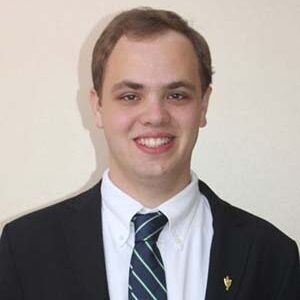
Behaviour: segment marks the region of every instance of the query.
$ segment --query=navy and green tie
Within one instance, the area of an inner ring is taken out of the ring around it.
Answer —
[[[164,266],[156,241],[168,220],[166,216],[160,212],[154,212],[156,213],[140,214],[136,214],[131,221],[134,223],[135,233],[135,244],[132,255],[131,260],[129,274],[129,300],[167,300],[167,291]]]

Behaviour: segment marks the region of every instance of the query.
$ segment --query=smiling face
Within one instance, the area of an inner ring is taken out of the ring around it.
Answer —
[[[202,93],[197,58],[192,45],[188,39],[181,34],[173,31],[169,31],[157,37],[140,40],[129,39],[125,36],[121,37],[114,48],[107,62],[100,100],[95,91],[91,91],[91,105],[95,115],[97,126],[103,128],[109,149],[109,161],[110,175],[114,182],[123,185],[141,181],[158,182],[166,182],[168,178],[172,181],[189,181],[191,156],[198,134],[199,128],[206,125],[206,114],[210,92],[210,86],[204,94]]]

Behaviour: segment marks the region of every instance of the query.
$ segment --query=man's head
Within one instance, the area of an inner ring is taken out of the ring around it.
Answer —
[[[110,175],[113,181],[132,195],[132,187],[139,188],[145,184],[150,185],[152,190],[154,186],[170,190],[174,192],[185,186],[190,179],[190,165],[192,152],[197,139],[199,128],[206,126],[206,115],[211,88],[211,74],[209,50],[205,41],[200,35],[188,27],[175,13],[146,9],[123,12],[113,20],[98,41],[94,50],[93,69],[95,89],[91,91],[91,105],[94,113],[97,126],[103,129],[109,149],[109,161]],[[111,28],[118,28],[117,32]],[[197,43],[202,46],[195,47]],[[144,195],[138,195],[139,199]],[[146,15],[145,20],[141,17]],[[191,40],[191,36],[196,38]]]
[[[103,80],[105,73],[107,61],[112,51],[116,44],[122,36],[137,40],[149,39],[163,34],[167,31],[175,31],[185,36],[193,45],[198,61],[198,68],[201,80],[201,88],[203,93],[212,82],[212,74],[211,57],[208,45],[202,35],[189,26],[187,22],[174,12],[149,8],[137,8],[123,12],[118,15],[110,22],[97,41],[93,51],[92,66],[92,75],[94,87],[99,96],[101,96]]]

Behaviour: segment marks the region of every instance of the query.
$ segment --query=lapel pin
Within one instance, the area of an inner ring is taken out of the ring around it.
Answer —
[[[232,284],[232,279],[230,279],[228,275],[224,278],[224,284],[227,292],[228,291],[229,291],[230,288]]]

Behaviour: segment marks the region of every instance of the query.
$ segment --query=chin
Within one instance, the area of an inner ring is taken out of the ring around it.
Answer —
[[[166,176],[167,176],[173,173],[170,167],[166,166],[167,165],[153,164],[144,164],[146,165],[142,165],[138,168],[137,168],[135,173],[136,173],[137,178],[142,179],[151,179],[160,178]]]

